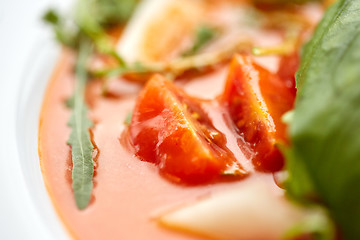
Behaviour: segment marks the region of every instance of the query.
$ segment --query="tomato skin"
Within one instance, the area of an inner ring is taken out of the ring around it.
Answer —
[[[284,56],[281,57],[277,74],[285,83],[286,87],[287,86],[294,96],[296,96],[295,75],[299,67],[300,62],[300,58],[299,53],[296,51],[291,54]]]
[[[147,84],[139,96],[134,110],[132,120],[129,127],[130,137],[134,146],[136,154],[141,160],[157,164],[161,173],[175,181],[189,183],[200,183],[212,180],[220,175],[231,161],[235,161],[234,157],[230,151],[214,147],[206,139],[204,134],[200,129],[200,123],[193,119],[181,99],[187,97],[186,94],[179,89],[160,75],[155,75]]]
[[[253,163],[258,170],[268,172],[274,172],[282,169],[284,162],[283,156],[276,146],[277,143],[287,143],[286,125],[280,120],[283,114],[293,108],[295,96],[286,85],[285,82],[276,75],[258,65],[248,56],[236,55],[232,61],[226,83],[222,100],[227,108],[234,124],[240,136],[242,136],[246,142],[250,143],[254,152]]]

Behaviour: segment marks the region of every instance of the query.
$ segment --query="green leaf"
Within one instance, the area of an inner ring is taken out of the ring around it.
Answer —
[[[59,14],[55,11],[57,10],[50,9],[43,15],[43,19],[46,23],[47,22],[51,24],[58,24],[59,22],[59,18],[60,20]]]
[[[47,23],[51,25],[58,41],[66,46],[73,48],[77,48],[78,46],[79,38],[79,34],[76,28],[70,27],[66,24],[65,18],[60,15],[57,11],[53,9],[49,9],[43,16],[42,19]]]
[[[92,122],[88,119],[87,114],[88,110],[84,100],[85,88],[88,77],[87,74],[86,64],[91,52],[91,45],[87,42],[80,45],[80,49],[76,67],[75,92],[73,98],[73,111],[70,120],[68,124],[72,129],[68,142],[68,143],[72,148],[72,160],[73,164],[72,175],[72,186],[77,206],[80,210],[86,208],[89,203],[93,186],[93,178],[94,168],[92,156],[93,150],[93,146],[90,137],[89,129],[92,125]]]
[[[66,99],[65,103],[66,107],[70,108],[74,108],[74,96],[69,97],[71,98]]]
[[[290,134],[292,145],[287,154],[289,177],[287,188],[290,196],[303,202],[316,203],[321,203],[327,207],[331,215],[339,226],[344,238],[351,240],[360,239],[360,189],[359,185],[360,181],[360,80],[360,0],[339,0],[329,9],[317,29],[312,39],[305,47],[301,65],[296,77],[298,90],[298,94],[293,118],[290,127]]]
[[[127,127],[128,126],[132,123],[131,122],[133,114],[133,111],[130,111],[126,116],[125,121],[124,119],[124,123]]]
[[[99,16],[98,21],[103,25],[107,25],[107,26],[115,24],[122,23],[126,22],[131,16],[138,2],[137,0],[97,0],[97,16]]]
[[[183,56],[188,56],[196,54],[199,50],[200,50],[207,44],[215,38],[217,34],[217,31],[213,28],[203,25],[205,26],[200,26],[196,31],[196,35],[194,43],[192,47],[183,53]]]
[[[121,59],[115,52],[108,35],[106,33],[109,27],[113,25],[120,25],[125,23],[130,17],[138,2],[137,0],[77,0],[72,14],[68,17],[62,16],[55,10],[51,9],[46,12],[43,17],[44,21],[52,25],[58,41],[68,47],[78,50],[81,39],[87,38],[93,42],[97,49],[101,52],[115,56],[117,60],[121,61]]]
[[[307,216],[297,224],[290,229],[285,233],[284,240],[288,240],[301,239],[300,235],[301,236],[304,234],[310,235],[312,240],[327,240],[334,239],[336,235],[335,226],[329,217],[327,212],[321,208],[317,207],[313,208],[307,209]]]
[[[92,157],[93,147],[90,137],[89,129],[93,124],[87,117],[88,110],[84,100],[84,95],[86,83],[88,79],[86,65],[87,60],[93,52],[91,46],[94,46],[97,51],[110,56],[117,60],[120,67],[125,69],[126,63],[116,52],[107,33],[109,27],[115,24],[119,25],[125,23],[131,15],[138,1],[136,0],[77,0],[72,14],[68,17],[62,16],[55,10],[50,10],[45,13],[43,20],[51,25],[56,35],[57,40],[64,45],[71,48],[79,53],[76,68],[76,81],[75,92],[72,98],[66,100],[66,105],[74,110],[68,123],[72,130],[68,143],[72,148],[72,155],[73,165],[72,176],[73,182],[72,186],[77,206],[80,209],[84,209],[89,203],[93,186],[92,182],[94,169]]]

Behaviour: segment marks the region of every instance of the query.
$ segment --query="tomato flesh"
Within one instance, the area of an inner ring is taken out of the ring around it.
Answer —
[[[276,146],[277,143],[287,143],[286,130],[286,125],[280,120],[283,114],[293,108],[294,100],[295,96],[291,90],[281,78],[258,65],[248,56],[236,55],[232,61],[226,83],[224,93],[222,99],[230,114],[232,120],[235,125],[239,135],[243,137],[246,142],[250,144],[254,152],[253,163],[258,170],[269,172],[274,172],[282,169],[284,162],[282,154]]]
[[[226,170],[228,166],[232,165],[236,160],[233,155],[225,146],[225,141],[221,133],[212,126],[210,121],[201,110],[199,104],[172,83],[159,75],[155,75],[148,82],[139,96],[134,110],[132,120],[129,127],[130,137],[134,146],[136,154],[141,160],[157,164],[161,173],[173,180],[178,182],[193,183],[200,183],[209,181],[220,176],[222,172]],[[242,175],[245,174],[239,165],[237,166]]]
[[[285,84],[289,89],[295,97],[296,95],[295,79],[295,75],[298,69],[300,62],[299,52],[293,52],[292,54],[286,55],[281,57],[277,74],[285,83]]]

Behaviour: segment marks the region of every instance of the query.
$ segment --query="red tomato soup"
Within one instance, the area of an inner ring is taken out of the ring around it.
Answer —
[[[274,191],[283,192],[273,181],[273,173],[283,169],[284,160],[276,144],[288,144],[285,124],[280,120],[283,114],[292,109],[296,92],[294,84],[294,76],[298,63],[298,49],[281,55],[274,54],[263,57],[253,57],[249,51],[238,51],[231,57],[201,72],[183,74],[171,82],[161,75],[150,75],[146,84],[138,83],[121,77],[110,82],[107,95],[103,95],[103,81],[93,79],[87,84],[85,100],[89,107],[89,117],[94,124],[90,131],[93,144],[94,175],[92,195],[89,205],[83,210],[77,209],[72,188],[72,165],[71,148],[67,143],[71,129],[67,124],[71,113],[65,103],[74,92],[74,53],[64,49],[47,88],[41,111],[39,130],[39,146],[40,162],[45,184],[58,214],[72,237],[79,239],[175,239],[198,239],[202,237],[169,230],[158,225],[157,219],[164,211],[188,204],[223,191],[241,187],[253,180],[261,178],[271,183]],[[251,31],[253,45],[275,45],[283,41],[283,31],[263,29]],[[313,28],[309,27],[300,37],[302,42]],[[133,113],[131,121],[124,123],[129,113]]]

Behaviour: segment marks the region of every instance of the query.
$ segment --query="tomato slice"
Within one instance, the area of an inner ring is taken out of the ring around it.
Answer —
[[[295,96],[287,86],[285,82],[276,75],[271,73],[267,70],[253,62],[252,58],[248,56],[236,55],[233,59],[230,68],[222,99],[240,136],[244,138],[245,142],[249,143],[254,152],[253,163],[258,170],[268,172],[273,172],[282,169],[284,162],[282,154],[276,146],[277,143],[287,143],[286,125],[280,120],[283,114],[293,108],[294,100]]]
[[[280,60],[279,67],[277,74],[285,83],[285,84],[289,89],[295,97],[296,95],[295,79],[295,75],[298,69],[300,62],[300,57],[298,52],[297,51],[288,55],[282,56]]]
[[[232,153],[225,147],[226,141],[222,133],[215,129],[197,101],[186,94],[172,83],[159,75],[155,75],[148,82],[139,96],[134,110],[132,120],[129,127],[130,137],[134,146],[136,154],[141,160],[151,162],[157,164],[161,173],[175,181],[189,183],[200,183],[212,180],[220,176],[228,167],[233,166],[236,160]],[[239,164],[237,164],[237,173],[240,177],[246,174]]]

